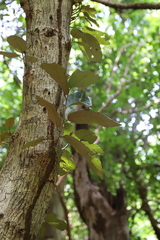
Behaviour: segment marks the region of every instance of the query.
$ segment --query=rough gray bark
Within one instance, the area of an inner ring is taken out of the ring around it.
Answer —
[[[57,130],[53,123],[49,119],[45,108],[39,105],[36,100],[36,94],[55,105],[60,116],[63,118],[64,114],[64,109],[63,104],[64,98],[61,89],[58,85],[45,71],[40,68],[40,64],[44,62],[50,63],[53,62],[60,64],[66,69],[68,60],[70,48],[69,32],[69,28],[72,4],[72,0],[51,0],[47,1],[43,0],[21,0],[21,6],[24,10],[26,14],[27,31],[26,33],[27,47],[26,54],[30,56],[35,56],[39,60],[35,63],[25,63],[23,93],[23,100],[20,121],[17,129],[13,137],[7,157],[0,175],[0,240],[32,240],[37,239],[37,235],[47,210],[50,201],[53,194],[53,185],[56,180],[56,174],[59,161],[59,154],[56,149],[62,148],[58,136],[62,129]],[[46,140],[34,147],[22,149],[23,144],[43,136]]]

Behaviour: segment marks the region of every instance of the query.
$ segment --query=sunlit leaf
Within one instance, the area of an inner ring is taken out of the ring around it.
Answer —
[[[26,49],[26,41],[19,37],[18,36],[12,35],[13,36],[9,36],[7,39],[8,43],[16,50],[22,53],[24,53]]]
[[[72,158],[72,156],[67,150],[63,150],[63,152],[61,156],[60,167],[61,168],[65,171],[65,173],[73,171],[76,167],[76,165]]]
[[[64,137],[69,144],[79,153],[86,159],[88,159],[90,161],[92,159],[90,155],[89,156],[89,152],[91,155],[91,153],[90,149],[83,144],[83,143],[71,136],[67,135],[64,136]]]
[[[91,144],[87,142],[83,143],[86,145],[84,146],[87,146],[91,151],[95,153],[94,156],[96,154],[97,155],[98,154],[103,155],[104,153],[102,149],[96,144]]]
[[[0,51],[0,55],[7,56],[5,57],[11,58],[18,57],[21,56],[15,53],[6,52]]]
[[[71,76],[69,80],[68,84],[70,88],[77,87],[85,88],[91,85],[92,84],[94,84],[99,78],[99,76],[94,74],[95,73],[89,70],[85,71],[80,71],[78,68]]]
[[[109,45],[110,43],[108,42],[109,38],[108,34],[104,32],[88,27],[84,27],[86,28],[83,28],[83,31],[92,35],[96,38],[99,43],[100,44],[105,45]]]
[[[71,105],[84,105],[90,107],[88,106],[92,106],[92,102],[90,97],[88,97],[84,91],[79,91],[78,93],[78,91],[74,93],[69,95],[68,96],[66,105],[67,107]]]
[[[37,58],[33,56],[26,56],[25,59],[26,62],[33,62],[33,63],[37,61]]]
[[[23,149],[30,147],[36,146],[37,145],[43,141],[44,141],[44,138],[40,138],[36,139],[32,141],[26,143],[22,148]]]
[[[89,142],[90,144],[94,142],[97,138],[95,134],[86,129],[79,129],[81,130],[77,130],[74,134],[81,140]]]
[[[64,124],[64,135],[68,135],[73,132],[74,129],[73,124],[71,124],[67,122]]]
[[[89,166],[93,171],[95,173],[102,179],[103,179],[103,172],[102,165],[100,160],[96,158],[92,158],[94,159],[91,159],[91,161],[87,161],[87,162]]]
[[[8,118],[5,123],[5,125],[9,130],[14,124],[14,122],[15,118],[11,117],[12,118]]]
[[[56,126],[59,127],[61,126],[61,119],[58,114],[54,105],[47,101],[43,99],[38,96],[36,96],[36,98],[39,104],[42,106],[46,107],[47,111],[48,111],[48,115],[49,117]]]
[[[42,63],[41,66],[41,68],[45,70],[60,86],[64,92],[65,95],[67,95],[69,91],[68,82],[67,84],[68,75],[66,74],[66,70],[61,66],[58,64],[54,63],[48,64],[50,63]]]
[[[92,111],[90,110],[79,110],[81,111],[74,112],[68,115],[68,120],[75,123],[79,124],[83,124],[100,125],[105,127],[109,127],[120,126],[120,124],[118,123],[106,116],[101,113]]]

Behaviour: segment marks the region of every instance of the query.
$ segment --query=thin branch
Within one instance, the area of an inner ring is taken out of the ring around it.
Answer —
[[[154,10],[160,9],[160,3],[121,3],[105,0],[90,0],[94,2],[100,3],[111,8],[118,9],[123,9],[121,10],[127,9],[131,9],[135,10],[142,9],[140,10],[145,9],[153,9],[151,10],[156,9]]]

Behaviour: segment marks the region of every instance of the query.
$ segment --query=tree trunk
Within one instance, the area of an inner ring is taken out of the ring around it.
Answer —
[[[87,167],[86,160],[78,153],[74,152],[73,155],[74,159],[77,164],[77,168],[74,172],[74,183],[75,201],[80,214],[83,220],[87,224],[89,231],[89,240],[129,240],[129,233],[128,228],[127,213],[125,205],[125,193],[122,187],[117,190],[117,195],[115,196],[108,192],[106,186],[104,186],[104,182],[100,185],[96,186],[90,178],[89,173]],[[81,128],[78,123],[76,126],[76,130]],[[84,127],[87,128],[88,126]]]
[[[53,194],[53,185],[56,180],[57,167],[59,163],[59,152],[56,150],[61,148],[61,143],[58,138],[59,134],[62,130],[57,131],[56,127],[49,119],[45,108],[39,105],[36,100],[36,94],[55,105],[60,116],[64,118],[64,109],[63,104],[64,98],[61,89],[58,85],[45,71],[40,68],[40,64],[44,62],[50,63],[53,62],[60,64],[66,69],[68,60],[70,48],[69,29],[71,10],[72,4],[71,0],[52,0],[48,1],[44,0],[21,0],[21,4],[26,14],[27,31],[26,35],[27,45],[26,55],[31,56],[35,56],[39,60],[35,63],[25,63],[23,93],[23,100],[20,121],[17,129],[10,144],[10,148],[0,176],[0,240],[30,240],[37,239],[37,236]],[[22,149],[23,144],[41,137],[46,140],[34,147]]]

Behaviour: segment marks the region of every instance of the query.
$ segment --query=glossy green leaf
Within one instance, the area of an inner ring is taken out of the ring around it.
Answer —
[[[23,149],[30,147],[33,147],[37,145],[43,141],[44,141],[44,138],[40,138],[36,139],[32,141],[26,143],[22,148]]]
[[[67,122],[64,124],[64,135],[68,135],[74,131],[74,129],[73,124],[71,124]]]
[[[106,116],[101,113],[92,111],[91,110],[85,111],[87,110],[79,110],[81,111],[74,112],[68,115],[68,120],[75,123],[79,124],[83,124],[100,125],[106,127],[111,127],[120,126],[120,124],[118,123]]]
[[[9,130],[14,124],[14,122],[15,118],[11,117],[12,118],[8,118],[5,123],[5,125]]]
[[[80,154],[86,159],[88,159],[90,161],[92,159],[90,155],[88,154],[92,154],[91,153],[90,149],[83,144],[83,143],[71,136],[67,135],[64,136],[64,137],[67,142]]]
[[[78,68],[71,76],[69,80],[68,84],[70,88],[77,87],[85,88],[91,85],[92,84],[96,83],[99,78],[99,76],[94,74],[95,73],[89,70],[85,71],[80,71]]]
[[[6,52],[0,51],[0,55],[7,56],[5,57],[12,58],[18,57],[21,56],[15,53]]]
[[[33,56],[26,56],[25,59],[26,62],[31,62],[35,63],[37,60],[37,58]]]
[[[9,36],[7,39],[8,43],[16,50],[22,53],[24,53],[26,49],[26,41],[19,37],[18,36],[12,35],[13,36]]]
[[[88,106],[92,106],[92,102],[90,97],[88,97],[84,91],[79,91],[78,93],[78,91],[74,93],[69,95],[68,96],[66,105],[67,107],[71,105],[84,105],[90,107]]]
[[[61,119],[58,114],[54,105],[47,101],[43,99],[38,96],[36,96],[36,98],[39,104],[42,106],[46,107],[47,111],[48,111],[48,115],[49,117],[56,126],[59,127],[61,126]]]
[[[88,130],[86,129],[79,129],[81,130],[77,130],[74,134],[82,141],[86,141],[91,144],[92,143],[97,139],[96,135]]]
[[[70,172],[74,170],[75,170],[76,166],[75,162],[73,161],[72,156],[67,150],[63,150],[63,152],[61,156],[60,167],[62,169],[66,172],[64,173]]]
[[[54,63],[48,64],[50,63],[42,63],[41,66],[41,68],[45,70],[60,86],[64,92],[65,95],[67,95],[69,91],[68,82],[67,84],[68,75],[66,74],[66,70],[61,66],[58,64]]]
[[[93,171],[95,173],[102,179],[103,179],[103,172],[102,165],[100,160],[96,158],[92,158],[94,159],[91,159],[91,161],[87,161],[87,162],[89,166]]]

